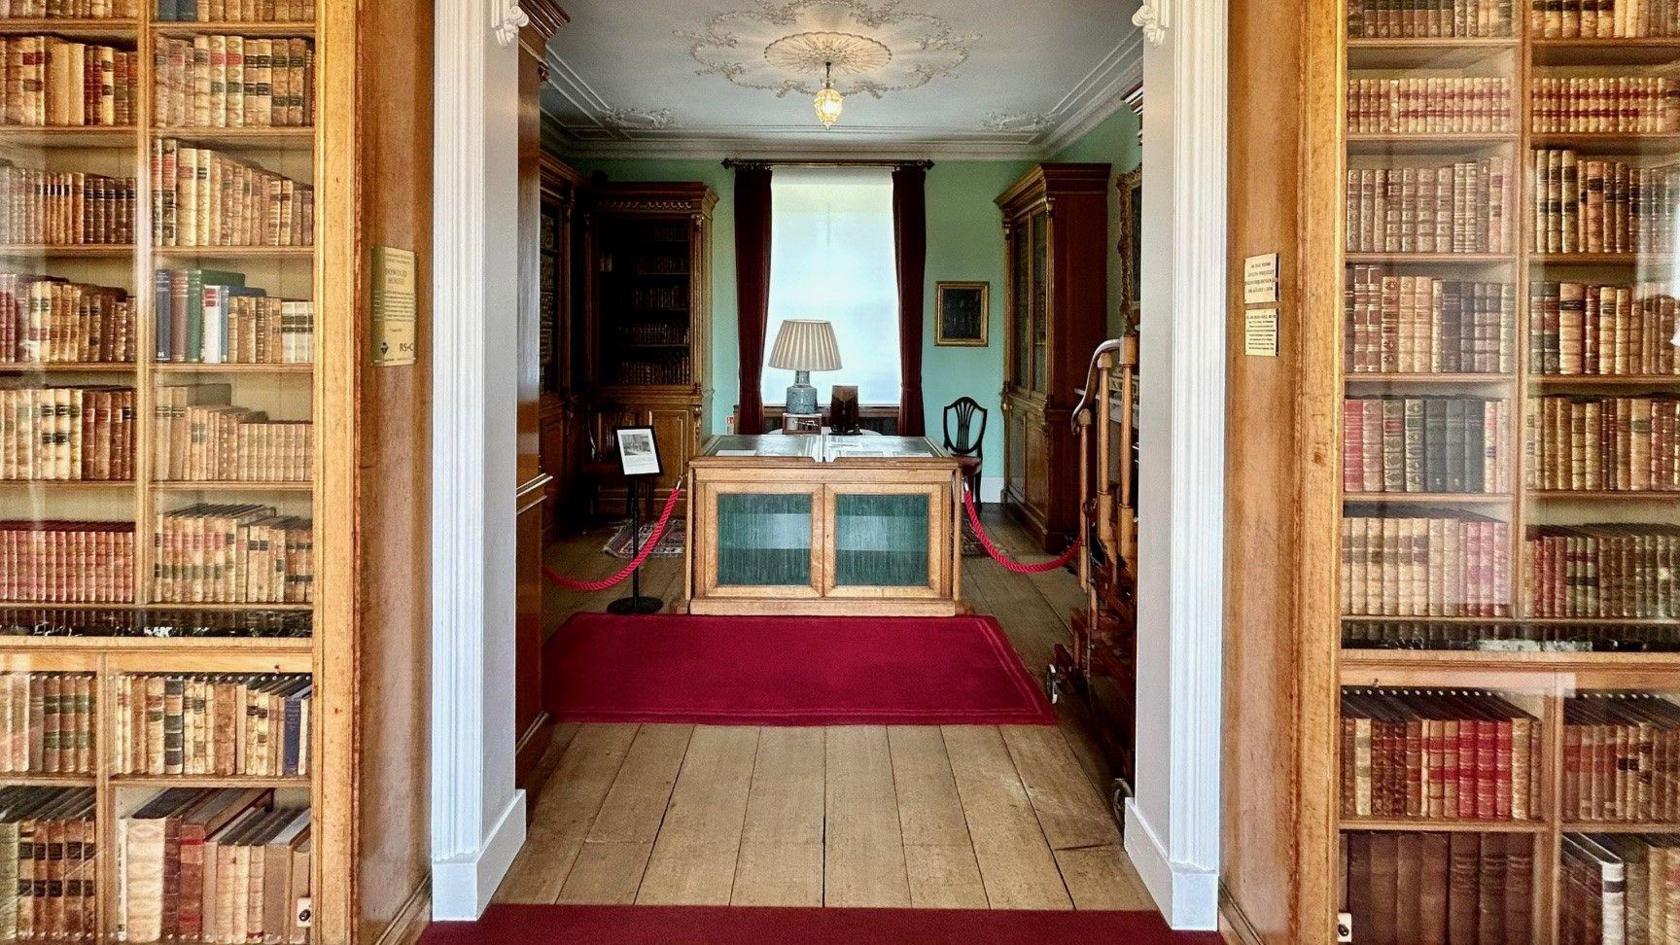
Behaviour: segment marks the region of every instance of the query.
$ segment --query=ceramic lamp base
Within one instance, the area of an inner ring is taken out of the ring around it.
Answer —
[[[787,388],[786,397],[786,414],[813,414],[818,413],[816,388],[809,383],[810,371],[796,371],[796,382]]]

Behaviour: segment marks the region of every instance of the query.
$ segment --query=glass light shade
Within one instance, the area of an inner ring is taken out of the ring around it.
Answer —
[[[814,107],[818,118],[825,128],[831,127],[840,119],[843,108],[843,96],[836,90],[830,86],[826,86],[814,97]]]

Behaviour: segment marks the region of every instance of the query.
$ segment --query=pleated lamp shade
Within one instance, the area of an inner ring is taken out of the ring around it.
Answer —
[[[788,319],[781,324],[769,361],[769,367],[799,371],[828,371],[839,370],[842,364],[831,322],[823,320]]]

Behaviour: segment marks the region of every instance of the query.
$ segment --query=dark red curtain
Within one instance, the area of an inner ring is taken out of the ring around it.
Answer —
[[[763,410],[761,382],[765,353],[771,269],[772,219],[771,169],[765,166],[738,165],[735,170],[734,202],[739,356],[738,433],[757,434],[762,432]]]
[[[918,164],[897,167],[893,173],[894,236],[899,304],[900,359],[902,392],[899,413],[899,434],[907,436],[921,436],[925,428],[922,388],[922,356],[924,332],[924,289],[927,241],[925,180],[926,168]]]

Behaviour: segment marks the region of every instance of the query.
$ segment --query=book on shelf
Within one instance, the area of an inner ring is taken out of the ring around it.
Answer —
[[[199,503],[179,510],[159,512],[156,523],[153,598],[160,603],[306,603],[312,600],[312,528],[307,517],[280,515],[272,505]]]
[[[1347,5],[1348,37],[1368,39],[1431,38],[1507,38],[1513,35],[1512,0],[1418,0],[1404,5],[1380,0],[1350,0]]]
[[[1456,509],[1408,509],[1409,515],[1394,514],[1394,510],[1349,503],[1341,524],[1343,614],[1350,616],[1508,616],[1510,612],[1510,525],[1505,521]]]
[[[1680,492],[1680,398],[1669,396],[1608,397],[1547,396],[1531,399],[1526,415],[1526,442],[1530,457],[1527,467],[1528,489],[1574,491]]]
[[[649,355],[621,355],[610,364],[610,374],[613,383],[632,385],[676,385],[689,383],[691,375],[688,351],[674,349],[668,353],[662,352]]]
[[[0,19],[117,19],[137,17],[141,0],[0,0]]]
[[[1680,3],[1675,0],[1529,0],[1530,34],[1538,39],[1680,37]]]
[[[1535,282],[1530,284],[1529,370],[1547,375],[1680,375],[1680,362],[1672,341],[1680,327],[1675,297],[1663,291],[1663,284],[1612,285],[1565,282]]]
[[[1349,78],[1346,109],[1347,131],[1356,134],[1449,134],[1508,133],[1514,130],[1512,80],[1508,77],[1469,77],[1391,78]]]
[[[135,179],[80,172],[58,172],[18,166],[9,160],[0,159],[0,199],[5,201],[4,213],[0,213],[0,244],[34,244],[56,246],[132,244],[134,240],[134,204],[137,192]]]
[[[1680,823],[1680,707],[1665,699],[1646,694],[1594,693],[1564,701],[1564,715],[1562,812],[1566,821],[1637,823]]]
[[[1510,373],[1514,368],[1515,286],[1509,283],[1463,281],[1425,276],[1396,275],[1370,265],[1351,266],[1344,287],[1344,362],[1348,373]]]
[[[0,273],[0,363],[134,363],[135,353],[134,302],[124,289],[70,282],[63,279],[31,273]]]
[[[0,36],[0,124],[11,126],[52,127],[121,127],[134,125],[139,103],[133,89],[139,75],[136,51],[48,35]]]
[[[1413,945],[1426,942],[1448,945],[1532,945],[1534,932],[1534,838],[1522,833],[1344,831],[1340,837],[1340,911],[1349,914],[1354,941],[1371,945]]]
[[[114,773],[121,775],[156,775],[277,777],[309,774],[312,681],[308,674],[245,676],[126,675],[118,677],[114,689]]]
[[[166,269],[155,272],[154,295],[156,361],[186,363],[302,364],[313,360],[313,302],[272,297],[259,287],[246,286],[244,273],[201,269]]]
[[[258,609],[230,611],[154,608],[139,610],[132,608],[89,608],[17,607],[0,608],[0,636],[21,637],[98,637],[120,639],[238,638],[261,639],[306,639],[311,636],[311,615],[306,611],[266,611]]]
[[[151,163],[154,244],[160,247],[222,247],[309,246],[313,240],[314,199],[312,186],[208,148],[200,148],[170,137],[153,141]]]
[[[135,392],[130,388],[71,387],[0,389],[0,481],[131,481],[135,474],[133,461]]]
[[[158,481],[220,481],[307,482],[310,478],[313,458],[311,421],[272,421],[265,413],[231,405],[229,385],[163,386],[156,391],[153,472]]]
[[[156,15],[158,20],[168,22],[230,22],[251,23],[306,22],[314,17],[314,0],[157,0]]]
[[[312,97],[315,81],[313,42],[303,38],[270,38],[212,34],[185,39],[158,37],[153,50],[154,124],[161,128],[310,127],[314,120]]]
[[[276,807],[272,791],[180,788],[162,791],[119,822],[117,836],[119,864],[119,939],[130,942],[191,941],[208,943],[307,942],[307,919],[299,919],[309,900],[310,814],[307,808]]]
[[[1584,133],[1653,134],[1680,131],[1680,82],[1667,77],[1627,75],[1603,76],[1537,76],[1530,97],[1531,130],[1537,133]]]
[[[1343,489],[1350,493],[1506,493],[1510,492],[1510,402],[1503,399],[1456,397],[1385,396],[1345,398],[1343,408]]]
[[[90,673],[17,672],[0,674],[0,774],[92,774],[94,770],[95,676]]]
[[[1659,834],[1599,834],[1567,833],[1562,836],[1559,885],[1559,945],[1604,945],[1609,942],[1630,945],[1668,945],[1680,941],[1680,836]]]
[[[126,603],[133,600],[134,522],[50,520],[0,520],[0,600],[51,603]]]
[[[1485,624],[1420,620],[1348,620],[1342,627],[1342,646],[1347,649],[1470,651],[1498,653],[1578,653],[1585,652],[1680,653],[1680,625],[1636,624],[1490,622]]]
[[[1505,253],[1510,247],[1506,197],[1511,170],[1510,158],[1494,157],[1442,165],[1416,165],[1348,168],[1346,179],[1347,252],[1384,253]]]
[[[0,888],[16,891],[14,895],[0,896],[0,940],[92,940],[97,929],[98,833],[95,820],[95,791],[91,788],[0,787]]]
[[[1347,689],[1342,694],[1340,798],[1342,817],[1354,817],[1523,821],[1536,818],[1541,794],[1541,725],[1535,717],[1496,695],[1484,693]]]
[[[1532,250],[1537,253],[1666,253],[1673,250],[1674,205],[1680,198],[1680,164],[1641,166],[1624,161],[1586,157],[1568,148],[1539,148],[1532,151],[1534,234]]]
[[[1673,577],[1680,562],[1680,526],[1661,524],[1595,523],[1571,526],[1543,525],[1529,527],[1524,547],[1530,596],[1529,615],[1542,618],[1680,619],[1680,582]]]

